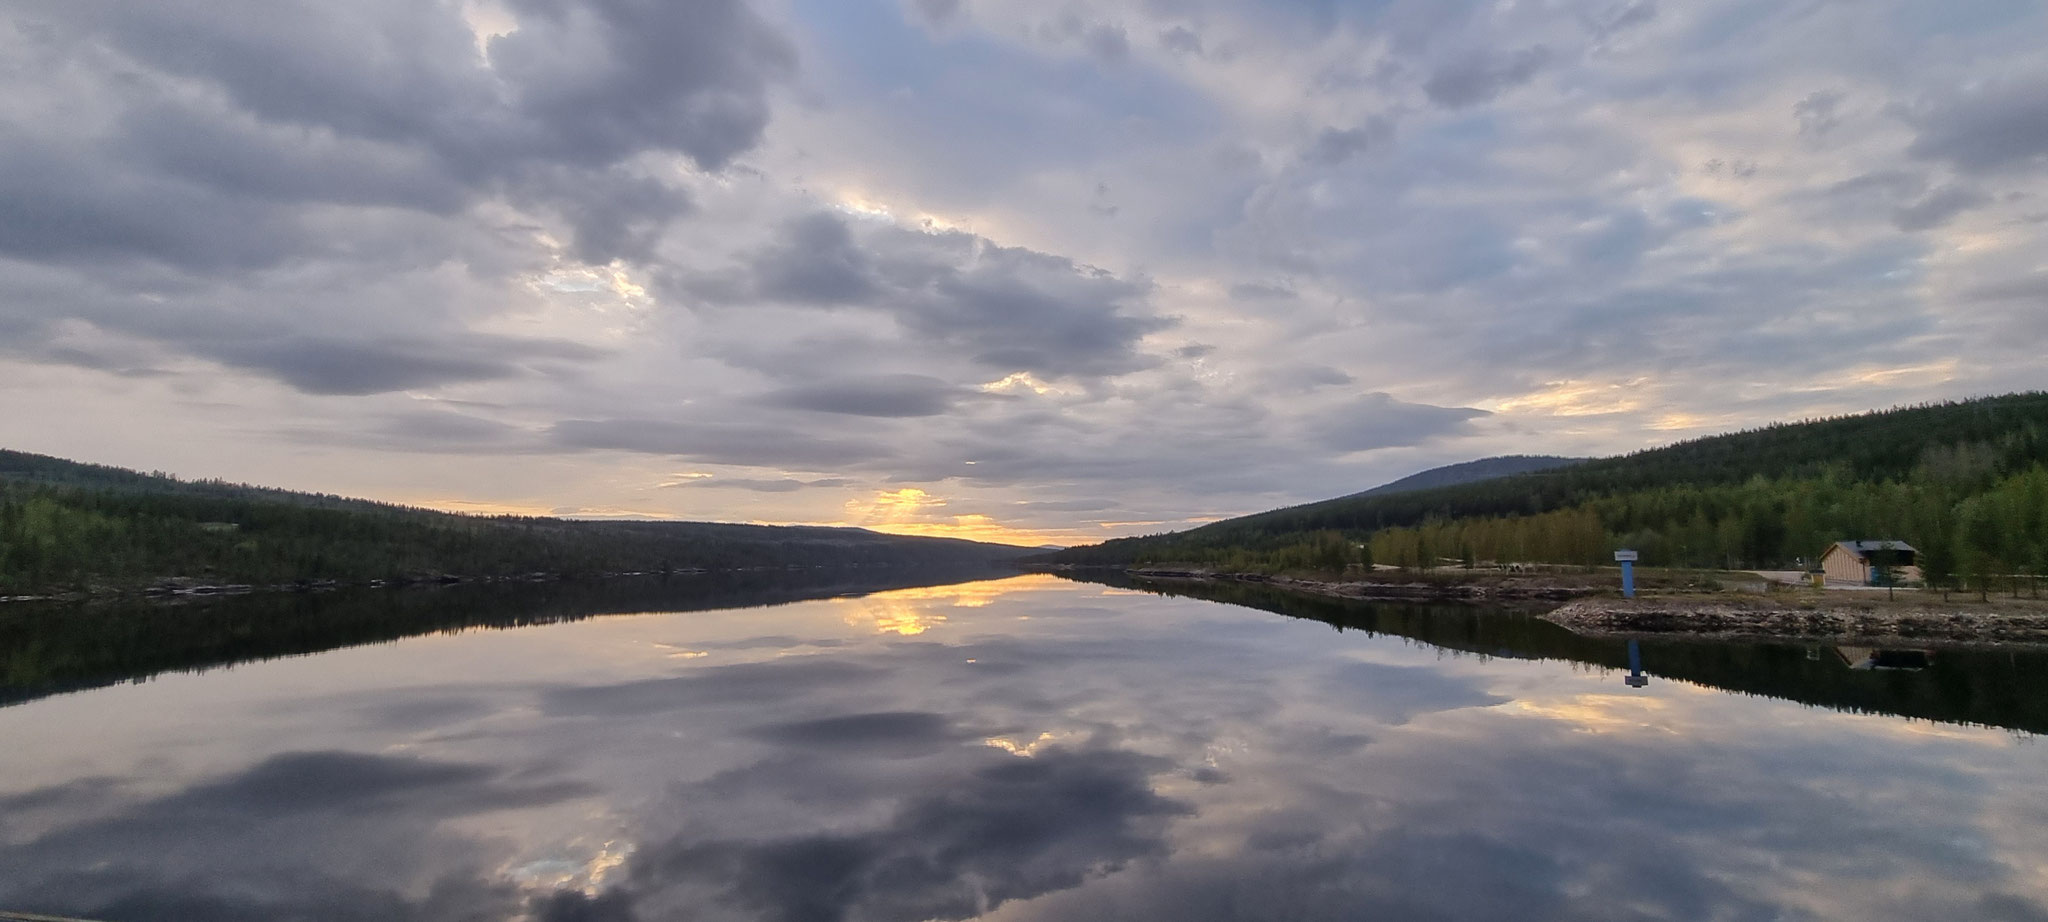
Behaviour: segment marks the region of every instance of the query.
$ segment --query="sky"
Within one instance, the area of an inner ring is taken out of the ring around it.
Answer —
[[[0,0],[0,446],[122,466],[468,511],[844,525],[1030,544],[1082,544],[1354,492],[1436,465],[1501,454],[1603,455],[1776,421],[2048,387],[2048,3],[2025,0],[1267,0],[354,0]]]

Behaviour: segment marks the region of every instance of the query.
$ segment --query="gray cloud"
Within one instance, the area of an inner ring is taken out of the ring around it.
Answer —
[[[1901,113],[1919,133],[1907,150],[1910,155],[1919,159],[1946,161],[1958,169],[1973,172],[2008,170],[2040,165],[2048,159],[2048,73],[2039,72],[1987,81],[1967,89],[1928,99]]]
[[[1176,25],[1159,33],[1158,40],[1162,48],[1174,53],[1199,56],[1204,52],[1204,46],[1199,34],[1185,25]]]
[[[483,765],[339,751],[276,753],[248,768],[133,804],[102,795],[89,821],[59,829],[10,854],[11,899],[71,907],[101,918],[246,920],[332,917],[336,907],[354,907],[398,922],[511,917],[524,899],[517,888],[489,880],[470,868],[489,860],[473,842],[439,828],[448,820],[488,812],[543,807],[595,793],[582,784],[533,777],[515,778]],[[443,874],[416,897],[404,898],[388,883],[417,873],[421,867],[441,867]],[[322,842],[320,859],[278,850],[278,842]],[[351,844],[373,841],[377,847],[358,851]]]
[[[1090,53],[1099,59],[1109,62],[1118,62],[1128,57],[1130,49],[1128,38],[1123,27],[1111,24],[1104,24],[1089,28],[1083,43]]]
[[[838,467],[892,457],[895,453],[880,442],[861,439],[814,436],[790,429],[762,425],[674,422],[648,419],[616,418],[564,420],[553,425],[549,435],[556,446],[569,449],[604,449],[648,453],[722,464],[805,468]]]
[[[799,699],[888,675],[887,670],[818,654],[759,663],[745,663],[694,670],[689,675],[605,685],[568,686],[545,690],[540,701],[544,713],[554,716],[613,718],[623,715],[642,715],[742,702],[762,708],[776,702]]]
[[[291,338],[277,341],[256,340],[212,346],[201,344],[194,348],[229,365],[263,372],[307,393],[327,395],[362,395],[513,377],[526,371],[521,358],[588,360],[602,353],[574,343],[488,339],[451,350],[447,344],[436,345],[388,341],[354,342]]]
[[[879,417],[910,417],[933,416],[946,412],[961,394],[958,389],[937,378],[904,374],[823,381],[773,392],[764,399],[773,405],[824,413]]]
[[[1588,15],[1586,21],[1596,40],[1604,42],[1623,32],[1651,22],[1658,15],[1658,8],[1654,0],[1628,0],[1630,2],[1620,3],[1598,13]]]
[[[1388,140],[1393,132],[1391,126],[1385,119],[1375,118],[1363,126],[1348,129],[1326,128],[1318,134],[1307,155],[1312,162],[1327,166],[1338,165]]]
[[[823,478],[811,480],[801,480],[793,478],[767,479],[718,477],[714,478],[692,478],[664,485],[677,488],[691,487],[702,488],[732,488],[764,493],[791,493],[802,489],[816,487],[838,487],[851,485],[854,481],[844,478]]]
[[[1432,406],[1401,401],[1383,393],[1363,395],[1323,417],[1312,434],[1324,445],[1335,450],[1348,452],[1417,445],[1435,439],[1465,431],[1472,420],[1489,415],[1484,410]]]
[[[1228,291],[1232,298],[1243,300],[1285,300],[1297,298],[1297,294],[1293,289],[1285,285],[1265,282],[1240,282],[1232,285]]]
[[[1793,113],[1801,135],[1816,138],[1826,135],[1840,124],[1839,105],[1845,97],[1843,93],[1836,91],[1815,91],[1794,104]]]
[[[928,24],[937,26],[949,24],[960,12],[963,0],[910,0],[909,5],[911,12]]]
[[[749,258],[756,291],[762,297],[782,301],[825,305],[861,303],[875,297],[880,289],[869,254],[857,245],[844,219],[821,211],[792,222],[784,228],[779,242]]]
[[[923,233],[890,227],[856,227],[837,215],[820,211],[785,226],[776,242],[744,258],[745,288],[763,298],[797,304],[865,308],[886,313],[927,348],[958,350],[973,362],[998,372],[1026,371],[1048,378],[1117,375],[1149,366],[1155,361],[1137,352],[1137,343],[1147,334],[1168,328],[1174,322],[1149,311],[1150,282],[1127,280],[1063,257],[1017,247],[1004,247],[974,235],[957,232]]]
[[[2048,304],[2048,272],[2038,272],[2030,275],[1984,284],[1968,289],[1965,294],[1968,299],[1976,301],[1987,301],[2038,300]]]
[[[647,174],[624,175],[620,165],[643,151],[674,151],[715,170],[758,142],[767,119],[766,89],[795,66],[791,46],[740,0],[649,6],[616,0],[520,0],[509,5],[524,27],[492,40],[482,58],[455,7],[372,0],[351,6],[347,14],[301,0],[268,4],[262,17],[188,0],[141,5],[107,3],[35,4],[55,24],[35,54],[74,65],[103,47],[125,58],[119,88],[102,99],[124,108],[111,135],[70,141],[4,138],[21,184],[0,188],[0,213],[39,232],[0,236],[0,248],[44,258],[67,247],[98,258],[123,253],[196,267],[262,265],[307,253],[306,214],[284,208],[307,202],[389,206],[450,214],[497,192],[562,214],[583,258],[644,257],[655,226],[687,210],[687,197]],[[180,92],[180,85],[200,85],[217,96]]]
[[[383,451],[411,451],[424,479],[557,507],[819,520],[846,515],[821,482],[915,485],[966,509],[1092,536],[1102,501],[1145,523],[1263,507],[1356,489],[1419,465],[1507,451],[1602,454],[1672,437],[1643,427],[1652,412],[1743,420],[1855,409],[1848,395],[1805,388],[1852,368],[1955,368],[1951,380],[1885,390],[1885,400],[1957,396],[2025,380],[2041,182],[2037,108],[2039,9],[1972,4],[1938,20],[1898,5],[1856,19],[1826,3],[1792,12],[1713,0],[1681,10],[1643,0],[1492,6],[1463,2],[1249,6],[1230,0],[1114,0],[1072,12],[1008,0],[900,0],[909,29],[836,29],[769,3],[508,0],[504,36],[478,36],[452,3],[283,1],[257,15],[207,0],[18,0],[0,34],[0,263],[0,359],[19,420],[32,390],[84,417],[144,415],[180,432],[214,432],[251,477],[304,475],[302,446],[320,444],[336,489],[390,489],[350,475]],[[1591,383],[1649,379],[1642,415],[1557,420],[1526,404],[1483,426],[1454,414],[1567,379]],[[759,465],[667,492],[625,487],[598,450]],[[1352,399],[1380,389],[1444,407],[1450,428],[1392,452],[1445,419],[1354,425]],[[2000,231],[1953,251],[1936,231],[1964,223]],[[559,477],[493,455],[558,454]],[[796,48],[817,49],[816,71],[797,86]],[[25,421],[9,439],[26,446],[56,436]],[[1772,390],[1769,402],[1735,396],[1733,380]],[[273,395],[258,378],[324,399]]]
[[[1959,184],[1951,184],[1936,189],[1917,200],[1895,209],[1894,222],[1901,230],[1910,231],[1924,230],[1944,224],[1961,212],[1989,203],[1990,197],[1975,188]]]
[[[759,918],[788,922],[835,917],[885,920],[966,919],[1007,903],[1073,887],[1145,856],[1163,854],[1165,822],[1192,812],[1188,805],[1153,793],[1149,778],[1173,767],[1165,760],[1104,748],[1050,748],[1024,760],[983,749],[974,766],[932,793],[912,795],[880,825],[843,831],[726,840],[688,835],[641,845],[628,864],[629,883],[614,892],[630,895],[635,903],[658,902],[662,893],[702,886],[717,903]],[[799,783],[845,785],[846,775],[810,768],[835,762],[805,757],[804,768],[769,763],[712,782],[720,800]],[[941,745],[951,730],[928,714],[851,717],[861,724],[888,723],[890,741],[914,752]],[[803,742],[843,738],[846,725],[830,719],[773,731]]]
[[[1527,83],[1550,61],[1551,55],[1545,46],[1538,45],[1518,50],[1468,56],[1433,72],[1423,84],[1424,93],[1431,101],[1448,108],[1462,108],[1491,101],[1509,89]]]
[[[754,728],[747,734],[767,742],[799,750],[904,757],[927,755],[943,748],[986,736],[956,726],[943,714],[919,711],[863,713],[792,721]]]

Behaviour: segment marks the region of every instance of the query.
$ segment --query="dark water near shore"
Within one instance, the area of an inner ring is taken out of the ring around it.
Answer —
[[[1588,639],[1504,610],[1354,604],[1224,588],[1171,596],[1042,576],[905,588],[779,574],[754,583],[460,588],[432,593],[208,601],[173,613],[143,610],[0,613],[7,707],[0,707],[0,907],[116,920],[1207,919],[2048,919],[2048,749],[2032,734],[2048,728],[2040,655],[1947,651],[1882,658],[1914,669],[1859,669],[1867,650],[1685,643],[1639,645],[1645,685],[1630,685],[1626,644]]]

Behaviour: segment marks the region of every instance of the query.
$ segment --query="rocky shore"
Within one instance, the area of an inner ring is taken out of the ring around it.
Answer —
[[[1692,637],[1711,640],[1796,641],[1896,646],[2048,646],[2048,600],[2002,598],[1941,600],[1936,593],[1904,593],[1894,601],[1880,593],[1787,591],[1776,593],[1677,591],[1631,600],[1618,598],[1604,577],[1575,578],[1570,574],[1532,575],[1486,573],[1426,574],[1384,572],[1386,579],[1341,581],[1193,569],[1151,568],[1124,571],[1134,579],[1163,582],[1247,583],[1321,596],[1366,601],[1518,604],[1546,611],[1538,616],[1580,634],[1597,636]]]
[[[1319,595],[1370,601],[1521,602],[1561,602],[1600,591],[1596,588],[1543,577],[1515,577],[1412,579],[1396,581],[1328,581],[1250,573],[1234,573],[1176,569],[1136,569],[1125,571],[1132,577],[1145,580],[1251,583]]]
[[[1904,646],[1925,645],[2048,645],[2048,607],[2021,602],[1945,604],[1919,600],[1891,603],[1845,598],[1826,598],[1816,601],[1780,601],[1769,599],[1648,599],[1584,598],[1564,605],[1540,617],[1582,634],[1616,636],[1690,636],[1713,639],[1800,640]]]

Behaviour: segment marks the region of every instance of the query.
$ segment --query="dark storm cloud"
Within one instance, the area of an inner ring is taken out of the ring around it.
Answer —
[[[938,415],[947,411],[962,392],[938,378],[904,374],[832,380],[784,389],[766,395],[765,401],[774,405],[823,413],[878,417],[918,417]]]
[[[757,297],[789,304],[871,309],[885,313],[926,345],[958,353],[999,373],[1026,371],[1048,378],[1111,376],[1151,366],[1157,361],[1136,351],[1142,338],[1174,323],[1149,311],[1150,282],[1125,279],[1062,257],[1018,247],[1003,247],[978,236],[957,232],[924,233],[887,226],[858,226],[837,215],[821,211],[785,225],[775,242],[744,259],[745,281],[708,280],[729,298],[746,291]]]
[[[1471,421],[1491,414],[1479,409],[1444,407],[1404,402],[1383,393],[1373,393],[1356,399],[1334,411],[1325,412],[1312,435],[1326,447],[1343,452],[1366,451],[1382,448],[1412,446],[1468,430]]]
[[[1907,151],[1912,157],[1925,160],[1940,160],[1970,174],[2041,166],[2048,161],[2048,71],[2035,71],[2028,74],[1987,81],[1967,89],[1928,99],[1900,113],[1919,132]]]
[[[1545,46],[1538,45],[1518,50],[1470,55],[1433,72],[1423,85],[1424,92],[1431,101],[1448,108],[1461,108],[1488,102],[1510,89],[1528,82],[1549,62],[1551,55]]]
[[[651,903],[669,894],[705,894],[727,908],[777,922],[958,920],[978,916],[1002,904],[1076,886],[1118,869],[1137,858],[1164,853],[1164,823],[1192,810],[1151,790],[1150,777],[1173,767],[1164,760],[1106,748],[1068,749],[1054,747],[1025,759],[985,750],[975,754],[975,768],[914,793],[886,822],[873,828],[744,839],[679,838],[644,844],[627,864],[628,882],[617,893],[632,894],[635,903]],[[731,776],[741,788],[724,796],[760,796],[759,785],[780,786],[792,780],[772,771]],[[829,760],[808,760],[813,790],[835,788]]]
[[[813,468],[846,465],[892,457],[894,452],[880,442],[851,438],[814,436],[787,428],[751,424],[695,423],[628,418],[563,420],[550,429],[550,440],[559,447],[573,449],[604,449],[667,455],[713,463],[775,467]]]

